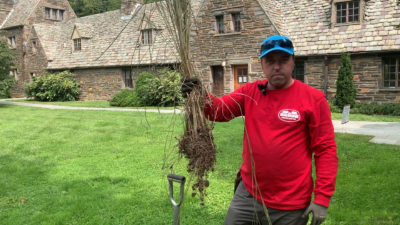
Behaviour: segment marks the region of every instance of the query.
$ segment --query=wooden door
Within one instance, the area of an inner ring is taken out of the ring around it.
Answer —
[[[213,66],[211,67],[212,73],[212,77],[213,81],[212,88],[212,94],[216,96],[222,96],[224,93],[224,71],[222,66]]]
[[[248,81],[248,66],[246,65],[237,65],[239,66],[234,66],[234,88],[235,90],[245,85]]]

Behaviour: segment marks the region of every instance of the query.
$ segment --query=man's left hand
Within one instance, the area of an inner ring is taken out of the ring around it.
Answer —
[[[318,225],[322,224],[326,217],[328,208],[324,206],[315,203],[311,203],[310,205],[305,211],[303,215],[303,218],[307,218],[310,213],[314,214],[313,215],[311,225]]]

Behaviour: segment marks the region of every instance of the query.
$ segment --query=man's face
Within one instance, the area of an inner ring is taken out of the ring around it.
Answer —
[[[283,89],[288,87],[293,83],[292,74],[294,67],[294,57],[286,52],[280,51],[274,51],[269,53],[261,59],[261,63],[263,71],[266,76],[269,85],[268,88],[273,89]]]

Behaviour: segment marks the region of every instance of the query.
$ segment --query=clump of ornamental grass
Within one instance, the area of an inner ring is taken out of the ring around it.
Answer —
[[[216,158],[215,146],[212,134],[212,128],[206,118],[204,112],[204,108],[207,101],[202,93],[201,84],[193,89],[187,98],[184,105],[185,117],[185,130],[183,135],[180,139],[178,144],[179,148],[179,153],[189,160],[187,168],[188,172],[195,177],[195,181],[192,187],[194,196],[199,193],[201,204],[204,204],[204,198],[206,195],[205,189],[209,186],[208,173],[214,169]],[[195,76],[193,65],[191,61],[190,46],[190,35],[192,27],[193,16],[191,4],[191,0],[167,0],[155,3],[160,14],[171,37],[180,59],[180,72],[185,80]]]

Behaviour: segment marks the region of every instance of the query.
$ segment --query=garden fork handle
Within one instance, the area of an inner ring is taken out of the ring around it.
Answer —
[[[168,174],[167,177],[169,182],[169,186],[170,200],[173,206],[174,210],[174,225],[180,225],[180,205],[181,205],[183,201],[184,187],[185,181],[185,177],[183,176],[178,175],[174,174]],[[180,197],[178,202],[175,201],[173,197],[173,182],[177,182],[180,183]]]

